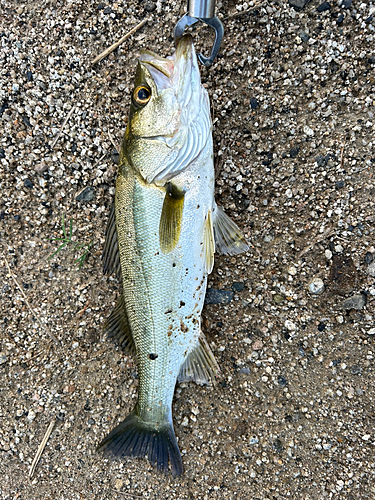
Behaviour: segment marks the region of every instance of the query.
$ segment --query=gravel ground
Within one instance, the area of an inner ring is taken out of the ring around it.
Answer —
[[[3,0],[0,9],[0,185],[1,285],[0,378],[0,499],[114,499],[136,498],[197,499],[375,499],[374,418],[375,259],[374,220],[375,4],[368,0],[319,1],[267,0],[255,8],[253,2],[236,5],[232,0],[219,3],[226,30],[220,56],[209,70],[202,68],[202,79],[209,92],[213,107],[217,178],[217,201],[235,219],[252,245],[248,254],[236,257],[218,256],[209,283],[211,290],[203,316],[204,330],[221,367],[221,377],[214,388],[185,384],[177,387],[174,404],[175,427],[186,473],[177,479],[158,473],[143,459],[108,460],[95,452],[96,444],[132,409],[137,393],[136,364],[105,338],[101,326],[115,303],[119,287],[115,278],[102,276],[100,258],[116,172],[117,147],[124,132],[136,57],[144,46],[166,55],[173,50],[172,29],[185,8],[185,2],[57,0],[20,2]],[[72,222],[72,242],[93,245],[80,271],[76,260],[83,253],[71,244],[48,260],[58,246],[63,216]],[[149,21],[109,57],[93,67],[91,60],[147,16]],[[55,420],[54,428],[32,479],[28,478],[30,467],[49,424]],[[199,51],[209,52],[213,33],[200,27],[194,34]]]

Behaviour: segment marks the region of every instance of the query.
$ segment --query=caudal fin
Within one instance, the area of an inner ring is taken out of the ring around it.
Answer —
[[[151,464],[166,473],[168,472],[168,463],[170,462],[171,471],[173,476],[182,475],[183,469],[181,455],[178,446],[172,424],[166,422],[164,427],[156,429],[149,423],[144,422],[137,414],[137,410],[135,408],[127,418],[111,431],[99,445],[97,450],[100,451],[108,452],[119,458],[126,456],[144,457],[147,456]]]

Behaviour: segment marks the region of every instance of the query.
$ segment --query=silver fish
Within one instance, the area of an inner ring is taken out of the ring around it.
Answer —
[[[163,58],[150,51],[143,52],[138,63],[128,123],[122,145],[116,184],[115,205],[110,215],[103,256],[105,273],[116,272],[122,283],[122,294],[106,325],[106,330],[121,346],[136,356],[139,377],[138,400],[134,410],[100,443],[99,448],[119,456],[147,456],[152,465],[168,472],[168,463],[174,476],[183,472],[182,462],[173,427],[171,407],[176,381],[195,381],[201,384],[209,383],[218,371],[216,360],[201,331],[201,312],[203,307],[208,275],[213,267],[215,250],[232,255],[248,250],[248,246],[238,227],[215,203],[212,128],[208,94],[201,84],[199,69],[191,37],[186,35],[179,42],[173,56]]]

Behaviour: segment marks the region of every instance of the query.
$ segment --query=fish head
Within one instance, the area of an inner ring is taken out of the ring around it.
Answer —
[[[193,156],[200,143],[195,139],[194,149],[190,144],[201,128],[199,116],[207,108],[209,123],[205,134],[201,133],[201,142],[211,129],[208,99],[207,94],[201,83],[197,59],[191,37],[187,35],[180,39],[175,52],[172,56],[164,58],[150,51],[143,51],[138,62],[128,123],[123,145],[125,155],[130,163],[148,183],[164,183],[184,169],[189,162],[189,150]]]

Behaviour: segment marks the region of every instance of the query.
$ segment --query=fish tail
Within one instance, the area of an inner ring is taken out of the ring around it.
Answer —
[[[147,457],[153,467],[156,463],[158,470],[168,473],[168,463],[170,462],[171,471],[173,476],[181,475],[183,471],[182,461],[180,451],[177,442],[172,423],[167,421],[162,426],[155,428],[152,423],[144,421],[138,416],[137,406],[128,416],[128,417],[113,429],[98,446],[97,451],[103,451],[120,458],[126,456]]]

